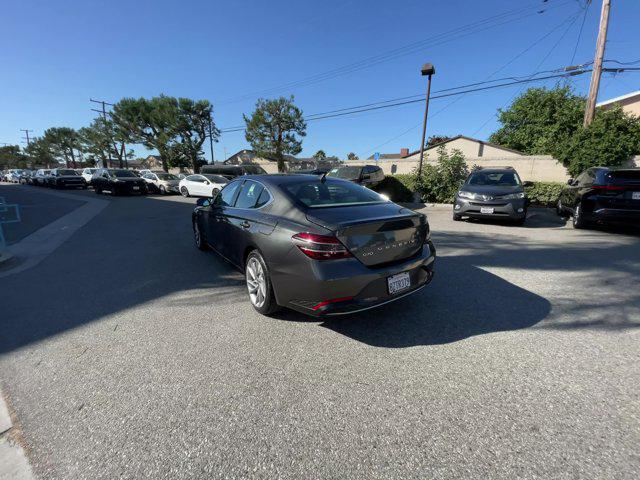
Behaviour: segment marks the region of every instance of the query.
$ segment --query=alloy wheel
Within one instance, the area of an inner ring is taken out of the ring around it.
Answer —
[[[189,193],[187,188],[186,187],[182,187],[180,190],[181,194],[185,197],[189,197]]]
[[[266,293],[267,286],[264,268],[257,258],[253,257],[248,260],[246,271],[246,278],[247,286],[251,302],[255,307],[259,308],[263,306],[266,300]]]

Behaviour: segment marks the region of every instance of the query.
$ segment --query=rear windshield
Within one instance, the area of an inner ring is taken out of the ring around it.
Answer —
[[[214,183],[223,183],[221,184],[228,183],[228,179],[224,177],[219,175],[207,174],[205,174],[201,176],[203,176],[207,178],[209,180]]]
[[[75,170],[65,169],[57,170],[57,172],[59,175],[63,175],[68,176],[78,175],[78,174]]]
[[[349,180],[355,180],[360,178],[361,167],[348,166],[346,167],[341,167],[330,170],[327,176],[339,178]]]
[[[517,186],[522,185],[518,176],[515,172],[475,172],[470,175],[467,183],[470,185],[483,186]]]
[[[266,174],[266,172],[262,167],[255,165],[246,165],[242,167],[247,174]]]
[[[160,180],[176,180],[179,178],[174,175],[169,173],[158,173],[157,176]]]
[[[640,182],[640,168],[635,170],[616,170],[610,171],[605,174],[605,181],[616,183],[636,183]]]
[[[137,177],[137,175],[131,171],[127,170],[109,170],[110,174],[116,176],[114,177],[123,178]]]
[[[375,192],[371,190],[351,182],[327,180],[324,182],[312,179],[283,185],[283,188],[291,197],[309,207],[313,208],[354,205],[378,203],[387,202],[382,197]]]

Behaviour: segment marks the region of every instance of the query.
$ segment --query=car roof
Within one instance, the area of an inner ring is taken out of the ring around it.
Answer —
[[[282,185],[301,182],[305,179],[316,182],[321,180],[322,177],[317,175],[311,174],[277,173],[279,174],[262,174],[246,175],[239,177],[233,180],[244,179],[253,179],[269,185]],[[344,182],[348,182],[345,180],[332,177],[327,177],[326,181],[336,182],[334,181]]]

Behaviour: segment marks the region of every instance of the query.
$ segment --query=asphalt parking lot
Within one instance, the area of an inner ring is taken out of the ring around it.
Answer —
[[[212,253],[197,251],[192,242],[190,215],[195,199],[154,197],[101,197],[110,204],[33,268],[0,279],[0,372],[3,390],[19,424],[22,440],[37,477],[46,479],[105,478],[434,478],[596,478],[637,479],[640,475],[640,347],[640,233],[623,229],[574,230],[549,211],[534,209],[525,227],[452,221],[449,208],[426,208],[439,256],[433,283],[419,293],[375,310],[330,321],[315,321],[285,310],[272,319],[259,316],[248,302],[242,275]],[[0,196],[21,198],[28,192],[47,193],[34,187],[0,185]],[[73,211],[74,206],[50,195],[47,201],[52,211]],[[95,196],[94,192],[73,191],[79,205]],[[39,225],[41,210],[32,208],[34,217],[24,220]]]

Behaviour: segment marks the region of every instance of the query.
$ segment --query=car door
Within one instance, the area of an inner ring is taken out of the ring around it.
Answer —
[[[225,252],[229,250],[229,246],[227,244],[230,239],[224,234],[228,232],[227,224],[226,209],[233,206],[241,183],[241,181],[236,181],[228,184],[213,201],[213,203],[209,206],[207,214],[203,217],[204,222],[205,234],[207,241],[212,247],[222,255],[226,256]]]
[[[256,241],[262,234],[269,235],[276,225],[271,216],[265,214],[261,209],[271,201],[271,195],[267,188],[260,182],[252,180],[244,180],[233,206],[226,207],[225,216],[227,220],[223,234],[228,238],[229,247],[224,255],[233,263],[239,266],[243,266],[244,256],[247,247],[256,245]]]

